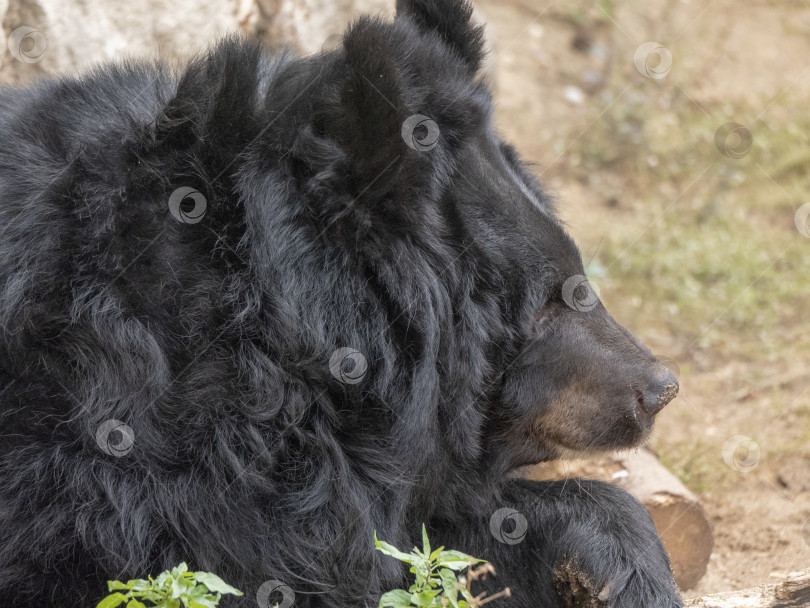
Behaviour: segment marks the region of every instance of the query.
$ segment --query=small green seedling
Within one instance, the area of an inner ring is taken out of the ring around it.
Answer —
[[[227,584],[216,575],[205,572],[189,572],[186,563],[182,563],[170,571],[166,571],[154,578],[131,580],[125,583],[118,581],[107,581],[111,594],[98,603],[97,608],[116,608],[120,606],[128,608],[217,608],[222,594],[243,595],[243,593]]]
[[[385,542],[378,540],[375,533],[375,547],[383,553],[411,565],[410,572],[415,574],[415,583],[407,590],[399,589],[387,592],[380,599],[379,608],[409,608],[413,607],[436,608],[477,608],[497,598],[511,596],[509,587],[487,598],[486,591],[474,597],[471,591],[472,581],[496,573],[491,564],[458,551],[444,550],[443,546],[432,552],[424,524],[422,528],[423,549],[413,548],[410,554],[405,553]],[[466,569],[466,574],[460,574]]]

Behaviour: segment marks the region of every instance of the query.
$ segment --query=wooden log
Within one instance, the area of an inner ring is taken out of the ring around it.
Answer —
[[[720,593],[693,599],[686,602],[686,608],[789,608],[810,607],[810,569],[789,574],[785,580],[779,583],[740,591]]]
[[[591,460],[568,460],[543,463],[527,468],[523,473],[524,477],[537,480],[546,480],[579,477],[608,481],[625,488],[645,505],[650,513],[670,557],[676,581],[682,590],[693,588],[705,573],[713,547],[713,532],[708,518],[697,497],[661,464],[655,453],[646,448],[632,452],[614,455]]]

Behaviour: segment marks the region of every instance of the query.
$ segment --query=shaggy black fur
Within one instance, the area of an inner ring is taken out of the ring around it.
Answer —
[[[559,224],[548,198],[514,153],[492,130],[489,90],[476,76],[483,53],[480,30],[470,24],[470,6],[458,0],[400,0],[393,24],[363,17],[350,28],[340,49],[306,58],[266,54],[254,43],[229,38],[176,74],[161,64],[129,63],[103,67],[77,78],[44,81],[31,88],[0,90],[0,566],[0,606],[88,607],[104,595],[106,579],[146,576],[186,560],[195,569],[213,570],[247,593],[228,606],[253,606],[260,584],[276,579],[294,590],[296,607],[375,606],[381,592],[401,585],[408,572],[373,549],[372,534],[402,547],[411,547],[425,521],[436,541],[493,560],[500,574],[493,587],[512,586],[510,605],[532,608],[560,606],[554,572],[580,572],[616,608],[681,606],[663,549],[644,509],[624,492],[602,483],[536,483],[508,479],[517,467],[575,451],[635,445],[647,436],[654,415],[676,386],[651,354],[609,316],[601,304],[572,307],[564,281],[583,272],[578,252]],[[509,545],[491,531],[492,515],[504,506],[518,510],[529,523],[524,541]],[[416,150],[435,135],[423,121],[407,146],[402,123],[418,112],[434,121],[440,137],[432,149]],[[341,361],[332,354],[346,346],[360,352]]]

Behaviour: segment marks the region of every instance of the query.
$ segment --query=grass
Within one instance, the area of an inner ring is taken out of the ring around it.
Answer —
[[[667,469],[675,475],[696,494],[700,495],[714,487],[716,483],[716,451],[702,439],[688,445],[688,449],[677,449],[673,447],[659,452],[661,461]]]
[[[795,346],[808,346],[806,332],[797,331],[806,301],[810,301],[810,281],[805,279],[810,262],[810,243],[794,226],[795,209],[810,198],[810,158],[805,133],[810,132],[810,120],[803,117],[781,124],[753,123],[754,144],[749,154],[741,159],[726,159],[715,147],[713,137],[722,120],[706,114],[682,97],[668,100],[669,112],[663,115],[644,94],[662,95],[657,89],[645,89],[641,82],[632,95],[613,105],[576,146],[577,163],[567,168],[589,188],[601,188],[606,175],[614,177],[613,193],[609,188],[606,197],[616,199],[623,228],[606,234],[596,259],[603,275],[600,286],[616,311],[626,317],[642,316],[666,328],[686,348],[708,348],[727,353],[779,357],[782,353],[784,327],[796,327]],[[739,108],[734,114],[752,114],[751,108]]]
[[[810,117],[783,114],[778,120],[757,119],[759,108],[751,106],[700,108],[675,87],[667,89],[642,80],[629,88],[570,149],[570,161],[561,171],[609,201],[605,224],[616,228],[599,235],[601,243],[591,267],[595,269],[602,295],[614,314],[649,343],[666,334],[674,352],[662,353],[675,358],[688,377],[696,357],[720,367],[726,360],[744,364],[737,385],[756,385],[769,380],[761,365],[789,368],[808,359],[810,336],[806,330],[807,304],[810,300],[810,240],[801,235],[793,222],[796,209],[810,198]],[[666,465],[691,489],[697,493],[739,482],[739,474],[726,466],[719,454],[725,435],[704,439],[697,430],[675,439],[657,435],[654,443]],[[789,432],[762,438],[763,458],[797,453],[810,457],[810,407],[794,409],[796,393],[775,390],[771,415],[775,418],[785,411],[799,424]],[[715,131],[731,117],[750,128],[754,142],[748,154],[738,159],[725,157],[714,144]],[[628,83],[618,78],[607,87],[606,100],[624,90]],[[801,108],[806,104],[784,100],[783,106]],[[594,115],[607,104],[594,104]],[[671,424],[682,424],[685,416]]]

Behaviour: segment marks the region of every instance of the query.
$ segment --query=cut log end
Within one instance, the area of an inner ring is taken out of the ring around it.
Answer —
[[[654,495],[642,501],[649,512],[670,558],[676,581],[681,589],[692,589],[706,573],[713,546],[713,532],[705,512],[699,503],[686,497],[663,492]]]

